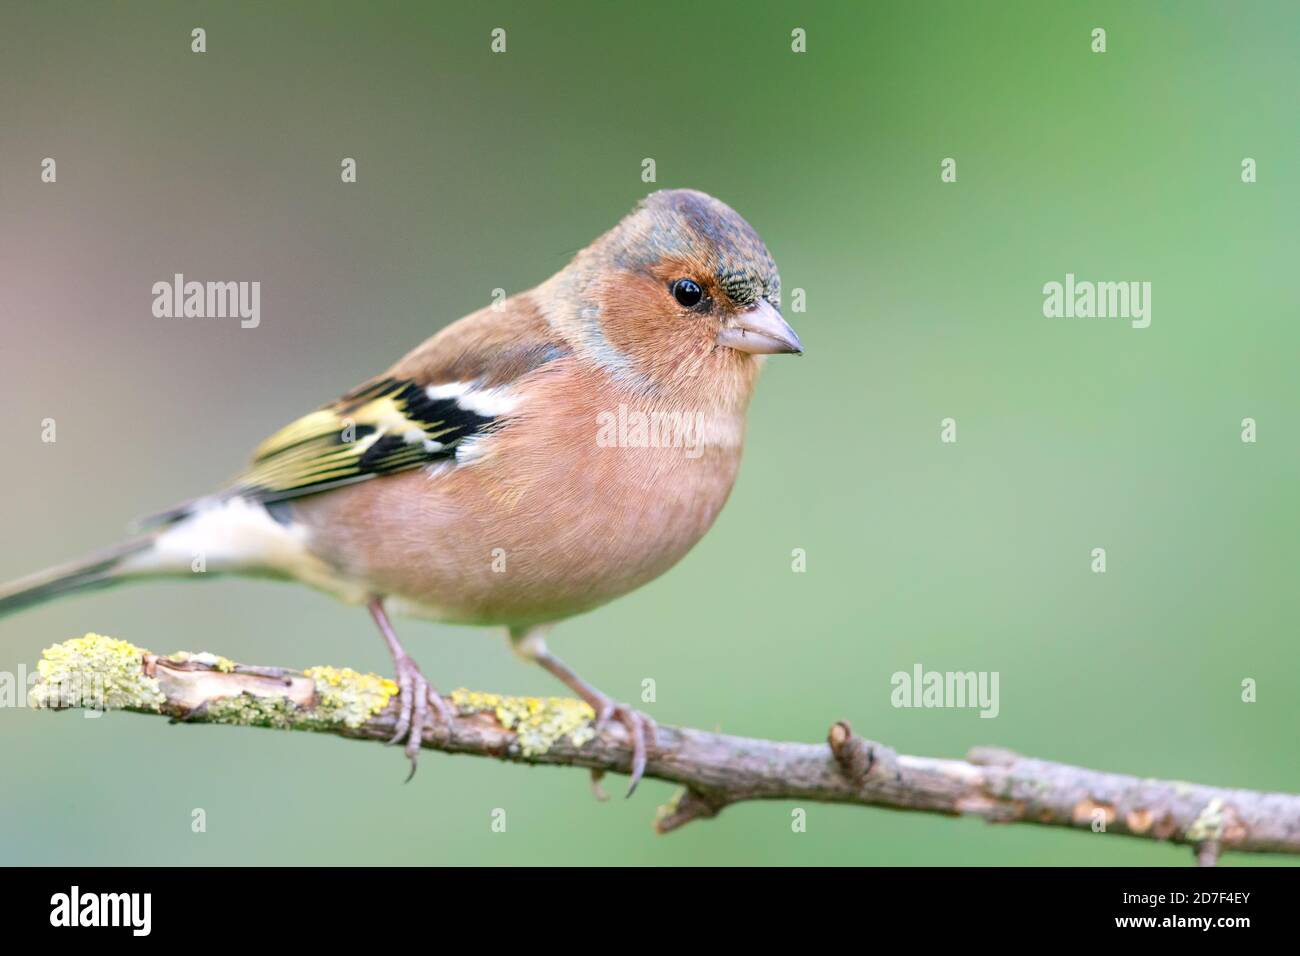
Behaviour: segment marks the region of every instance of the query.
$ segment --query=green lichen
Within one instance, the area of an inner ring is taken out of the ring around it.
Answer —
[[[310,715],[309,711],[300,710],[285,696],[259,696],[246,692],[232,697],[219,698],[209,702],[204,709],[204,719],[212,723],[251,727],[262,727],[287,730],[306,726],[305,722]]]
[[[142,666],[145,651],[127,642],[88,632],[84,637],[70,640],[45,649],[38,665],[39,682],[30,690],[29,701],[33,707],[82,707],[90,709],[125,709],[158,711],[165,700],[157,680],[146,676]]]
[[[574,746],[581,746],[596,736],[592,724],[595,718],[594,710],[583,701],[566,698],[517,697],[458,689],[451,693],[450,702],[461,715],[491,712],[502,726],[515,732],[521,753],[525,756],[545,754],[562,738],[567,737]]]

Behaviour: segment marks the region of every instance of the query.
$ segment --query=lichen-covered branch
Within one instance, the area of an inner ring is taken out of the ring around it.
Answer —
[[[667,833],[693,820],[715,816],[730,804],[751,800],[817,801],[981,817],[994,823],[1031,823],[1168,841],[1192,846],[1198,863],[1213,864],[1226,851],[1300,853],[1300,796],[1223,788],[1102,772],[1031,758],[994,748],[976,748],[963,760],[910,756],[854,735],[844,721],[831,727],[827,744],[768,741],[659,725],[645,774],[684,788],[657,814],[656,830]],[[396,726],[396,685],[388,678],[320,666],[301,672],[237,664],[210,654],[156,655],[123,641],[89,635],[45,650],[31,698],[35,706],[109,708],[165,715],[183,721],[321,731],[360,739],[389,740]],[[615,723],[596,734],[589,705],[566,698],[524,698],[458,690],[449,695],[457,719],[425,734],[424,748],[526,763],[588,768],[596,776],[608,771],[627,773],[631,755],[625,730]]]

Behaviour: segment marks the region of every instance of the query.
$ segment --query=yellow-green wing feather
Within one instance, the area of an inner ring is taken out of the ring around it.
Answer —
[[[268,502],[318,492],[338,485],[429,464],[452,457],[457,443],[489,426],[494,418],[465,408],[452,396],[440,396],[437,389],[428,389],[408,380],[381,379],[301,418],[267,438],[256,450],[250,468],[236,481],[236,491]]]

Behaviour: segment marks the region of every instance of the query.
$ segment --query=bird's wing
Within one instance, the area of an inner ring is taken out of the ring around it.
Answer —
[[[449,327],[397,363],[386,374],[284,427],[257,447],[250,467],[236,480],[232,492],[268,503],[318,493],[338,486],[440,462],[456,462],[458,450],[467,439],[487,433],[502,422],[520,401],[514,387],[523,376],[569,352],[534,311],[515,308],[500,316],[479,313]]]
[[[450,383],[441,390],[407,379],[381,378],[295,421],[266,439],[255,451],[251,465],[236,481],[235,492],[267,502],[315,493],[345,484],[412,468],[454,456],[458,442],[489,427],[497,417],[485,408],[465,407],[463,383]]]

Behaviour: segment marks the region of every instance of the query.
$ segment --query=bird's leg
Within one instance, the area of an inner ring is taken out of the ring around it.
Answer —
[[[430,725],[429,705],[449,727],[454,717],[451,708],[423,676],[415,662],[405,651],[398,639],[384,610],[382,598],[374,597],[368,603],[368,608],[386,643],[394,663],[399,691],[399,716],[396,732],[388,743],[393,744],[405,740],[405,752],[411,763],[408,782],[415,772],[424,729]]]
[[[650,717],[612,699],[584,680],[548,650],[544,637],[546,628],[538,627],[524,630],[510,630],[510,636],[514,650],[526,659],[537,663],[557,678],[592,707],[596,714],[595,730],[599,733],[611,719],[616,720],[626,728],[633,753],[630,773],[631,779],[627,795],[632,795],[644,773],[647,760],[647,740],[652,747],[655,742],[655,723]]]

